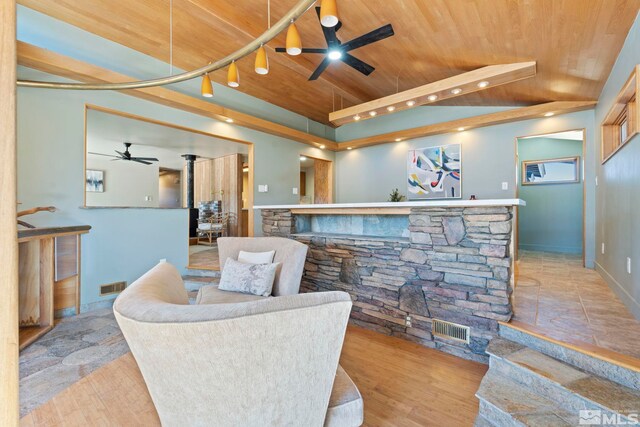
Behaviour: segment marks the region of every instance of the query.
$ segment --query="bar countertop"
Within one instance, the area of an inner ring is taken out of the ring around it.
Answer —
[[[293,210],[302,209],[306,210],[311,209],[315,209],[319,210],[326,209],[356,209],[360,208],[365,209],[402,208],[437,207],[480,207],[503,206],[526,206],[526,201],[519,199],[484,199],[480,200],[444,200],[422,201],[391,202],[353,203],[321,204],[304,204],[282,205],[257,205],[252,208],[256,210],[267,209],[288,209]]]

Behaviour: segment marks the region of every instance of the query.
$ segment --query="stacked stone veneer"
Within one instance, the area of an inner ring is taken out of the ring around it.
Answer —
[[[351,315],[351,323],[390,335],[396,336],[467,358],[487,362],[485,349],[490,339],[497,334],[498,321],[508,321],[512,314],[510,299],[511,262],[510,255],[512,220],[511,207],[471,207],[467,208],[413,208],[409,216],[409,238],[395,238],[347,235],[295,234],[295,219],[289,210],[262,210],[264,234],[290,237],[310,245],[301,288],[303,292],[338,290],[347,291],[352,297],[354,306]],[[471,327],[471,341],[469,345],[432,335],[432,318],[458,323]]]

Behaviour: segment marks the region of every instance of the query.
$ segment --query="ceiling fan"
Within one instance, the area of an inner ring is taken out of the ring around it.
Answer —
[[[343,23],[339,22],[333,27],[326,27],[321,25],[328,48],[302,48],[302,53],[306,53],[325,54],[326,56],[310,77],[309,80],[316,80],[325,70],[332,61],[339,60],[367,76],[372,73],[376,68],[358,59],[349,53],[351,51],[369,44],[371,44],[394,35],[394,31],[392,25],[388,24],[343,44],[337,37],[336,33],[341,27]],[[276,52],[281,53],[286,52],[286,48],[276,48]],[[320,19],[320,7],[316,7],[316,12]]]
[[[129,142],[124,142],[125,149],[124,153],[117,150],[113,150],[119,155],[117,156],[106,154],[92,152],[88,152],[88,154],[99,155],[101,156],[112,157],[112,161],[121,160],[138,162],[147,165],[151,165],[151,162],[156,162],[160,161],[156,158],[144,157],[133,157],[129,151],[129,147],[133,144]]]

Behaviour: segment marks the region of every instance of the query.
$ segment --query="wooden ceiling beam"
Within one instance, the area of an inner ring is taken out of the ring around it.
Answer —
[[[449,133],[466,130],[537,118],[541,118],[550,113],[556,115],[591,109],[595,107],[597,101],[556,101],[498,112],[433,124],[415,128],[341,142],[340,141],[338,151],[360,148],[388,143],[396,142],[423,137]]]
[[[391,95],[330,113],[329,120],[334,124],[338,126],[356,121],[353,117],[358,117],[358,120],[364,120],[374,117],[368,113],[375,112],[375,117],[395,113],[421,105],[428,104],[460,96],[536,76],[536,61],[505,64],[499,64],[487,66],[447,78]],[[387,107],[394,107],[390,112]],[[436,99],[428,99],[433,95]],[[409,106],[407,102],[414,102]]]
[[[230,109],[178,92],[161,87],[148,88],[124,91],[125,94],[221,121],[232,119],[234,124],[240,126],[300,142],[315,147],[323,145],[330,150],[336,150],[338,145],[334,141],[304,132],[279,124]],[[123,82],[135,80],[134,78],[59,54],[39,47],[22,42],[18,42],[18,64],[51,74],[81,82]]]

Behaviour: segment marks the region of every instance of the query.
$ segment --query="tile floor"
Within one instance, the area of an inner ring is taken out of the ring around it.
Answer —
[[[596,271],[582,267],[582,259],[581,255],[556,254],[541,252],[519,251],[517,283],[514,294],[514,319],[543,329],[547,335],[560,340],[579,343],[584,342],[625,354],[640,358],[640,324],[617,297]]]

